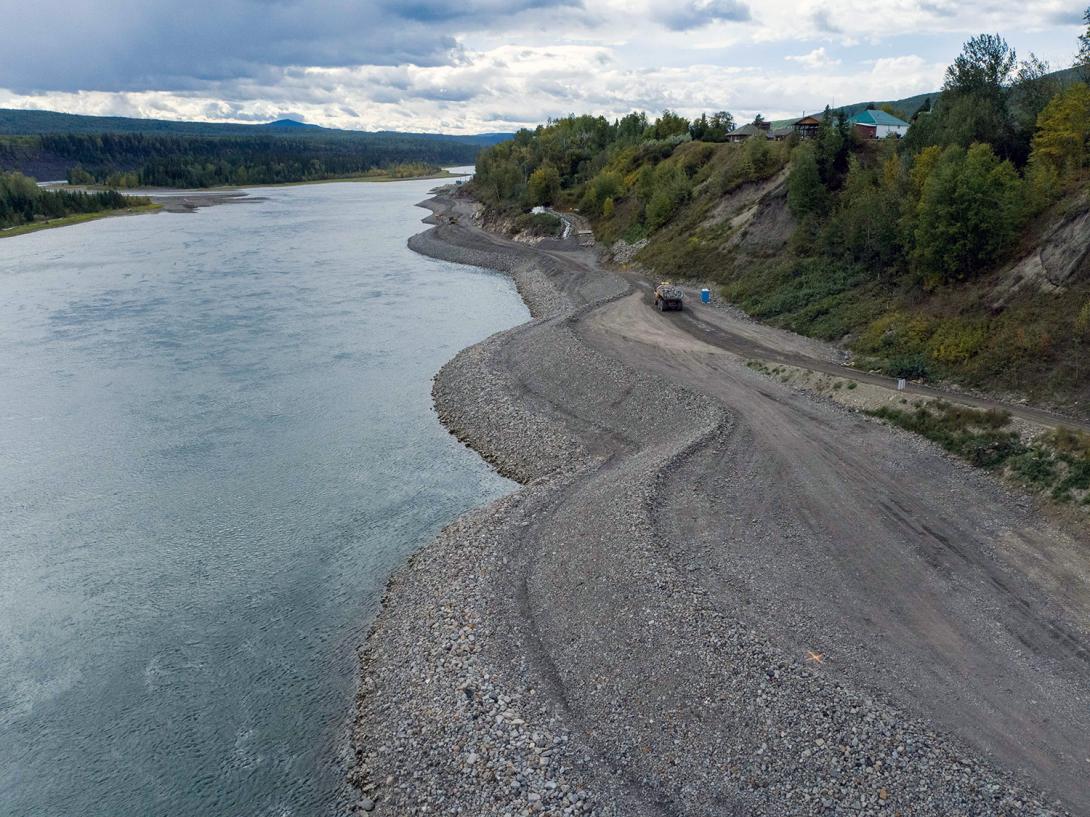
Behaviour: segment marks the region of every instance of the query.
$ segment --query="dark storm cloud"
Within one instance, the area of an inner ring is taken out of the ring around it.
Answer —
[[[670,29],[677,31],[685,31],[702,27],[715,22],[732,21],[738,22],[751,20],[750,8],[740,0],[688,0],[688,2],[672,3],[661,6],[655,15],[657,20]]]
[[[20,92],[59,90],[194,90],[216,81],[243,79],[269,82],[286,66],[342,67],[351,65],[446,64],[458,59],[459,46],[449,30],[502,29],[517,17],[556,8],[581,7],[581,0],[368,0],[191,0],[185,3],[163,3],[156,0],[41,0],[8,5],[0,31],[0,86]]]
[[[1066,9],[1054,11],[1047,15],[1048,22],[1058,25],[1082,25],[1084,22],[1084,11],[1080,8],[1073,6]]]

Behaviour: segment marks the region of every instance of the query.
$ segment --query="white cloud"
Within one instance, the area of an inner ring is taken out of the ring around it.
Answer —
[[[841,60],[830,57],[824,47],[819,47],[806,54],[794,56],[785,56],[786,60],[799,63],[814,68],[820,68],[833,66],[841,64]]]
[[[937,90],[960,41],[982,30],[1006,32],[1014,42],[1025,32],[1043,30],[1033,42],[1074,42],[1068,4],[1062,0],[955,2],[937,0],[585,0],[417,0],[193,0],[223,31],[211,31],[208,21],[157,26],[157,4],[125,0],[66,0],[66,13],[45,14],[40,4],[25,4],[7,18],[0,34],[0,81],[21,91],[0,90],[0,106],[49,108],[75,112],[209,120],[262,121],[291,111],[311,122],[335,127],[466,132],[509,129],[576,111],[615,116],[637,108],[655,114],[667,106],[689,115],[726,108],[743,119],[759,111],[772,118],[836,104],[890,99]],[[75,25],[86,18],[100,21],[87,33]],[[96,60],[88,62],[86,42],[94,40]],[[271,20],[252,20],[256,7],[266,11]],[[43,68],[34,70],[35,49],[42,52]],[[167,56],[147,56],[169,48]]]
[[[265,121],[290,111],[310,121],[329,126],[359,129],[427,130],[464,133],[512,129],[572,113],[600,114],[612,118],[638,108],[655,115],[668,107],[691,117],[705,111],[728,109],[745,119],[760,111],[770,117],[796,115],[832,104],[895,98],[937,89],[944,67],[913,56],[877,59],[870,67],[840,68],[837,72],[805,70],[784,73],[753,66],[726,68],[711,64],[630,68],[621,64],[610,49],[587,46],[532,48],[505,46],[486,52],[466,52],[460,64],[445,66],[372,66],[348,69],[312,68],[289,71],[273,86],[221,87],[209,94],[147,92],[112,94],[99,92],[18,97],[0,92],[0,106],[43,107],[93,114],[111,114],[193,119]]]

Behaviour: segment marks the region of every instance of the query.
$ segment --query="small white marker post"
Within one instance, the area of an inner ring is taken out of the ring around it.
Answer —
[[[903,391],[906,387],[906,379],[900,377],[897,382],[897,387],[898,391]]]

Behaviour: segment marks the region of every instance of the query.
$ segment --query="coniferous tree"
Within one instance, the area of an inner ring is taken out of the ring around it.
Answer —
[[[1084,82],[1090,83],[1090,6],[1085,11],[1083,19],[1087,27],[1085,32],[1079,36],[1080,48],[1076,61],[1076,65],[1080,70]]]

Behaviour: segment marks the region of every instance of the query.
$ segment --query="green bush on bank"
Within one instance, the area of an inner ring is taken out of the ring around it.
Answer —
[[[882,407],[866,413],[932,440],[948,451],[976,466],[1000,472],[1014,479],[1029,489],[1043,493],[1060,502],[1079,501],[1090,505],[1090,434],[1061,427],[1029,444],[1023,442],[1018,433],[1010,429],[1010,415],[1003,411],[974,409],[937,401],[919,405],[910,411],[891,407]]]
[[[551,213],[524,213],[515,219],[512,226],[512,233],[516,234],[523,233],[538,237],[553,237],[561,235],[563,228],[563,223],[561,219]]]

